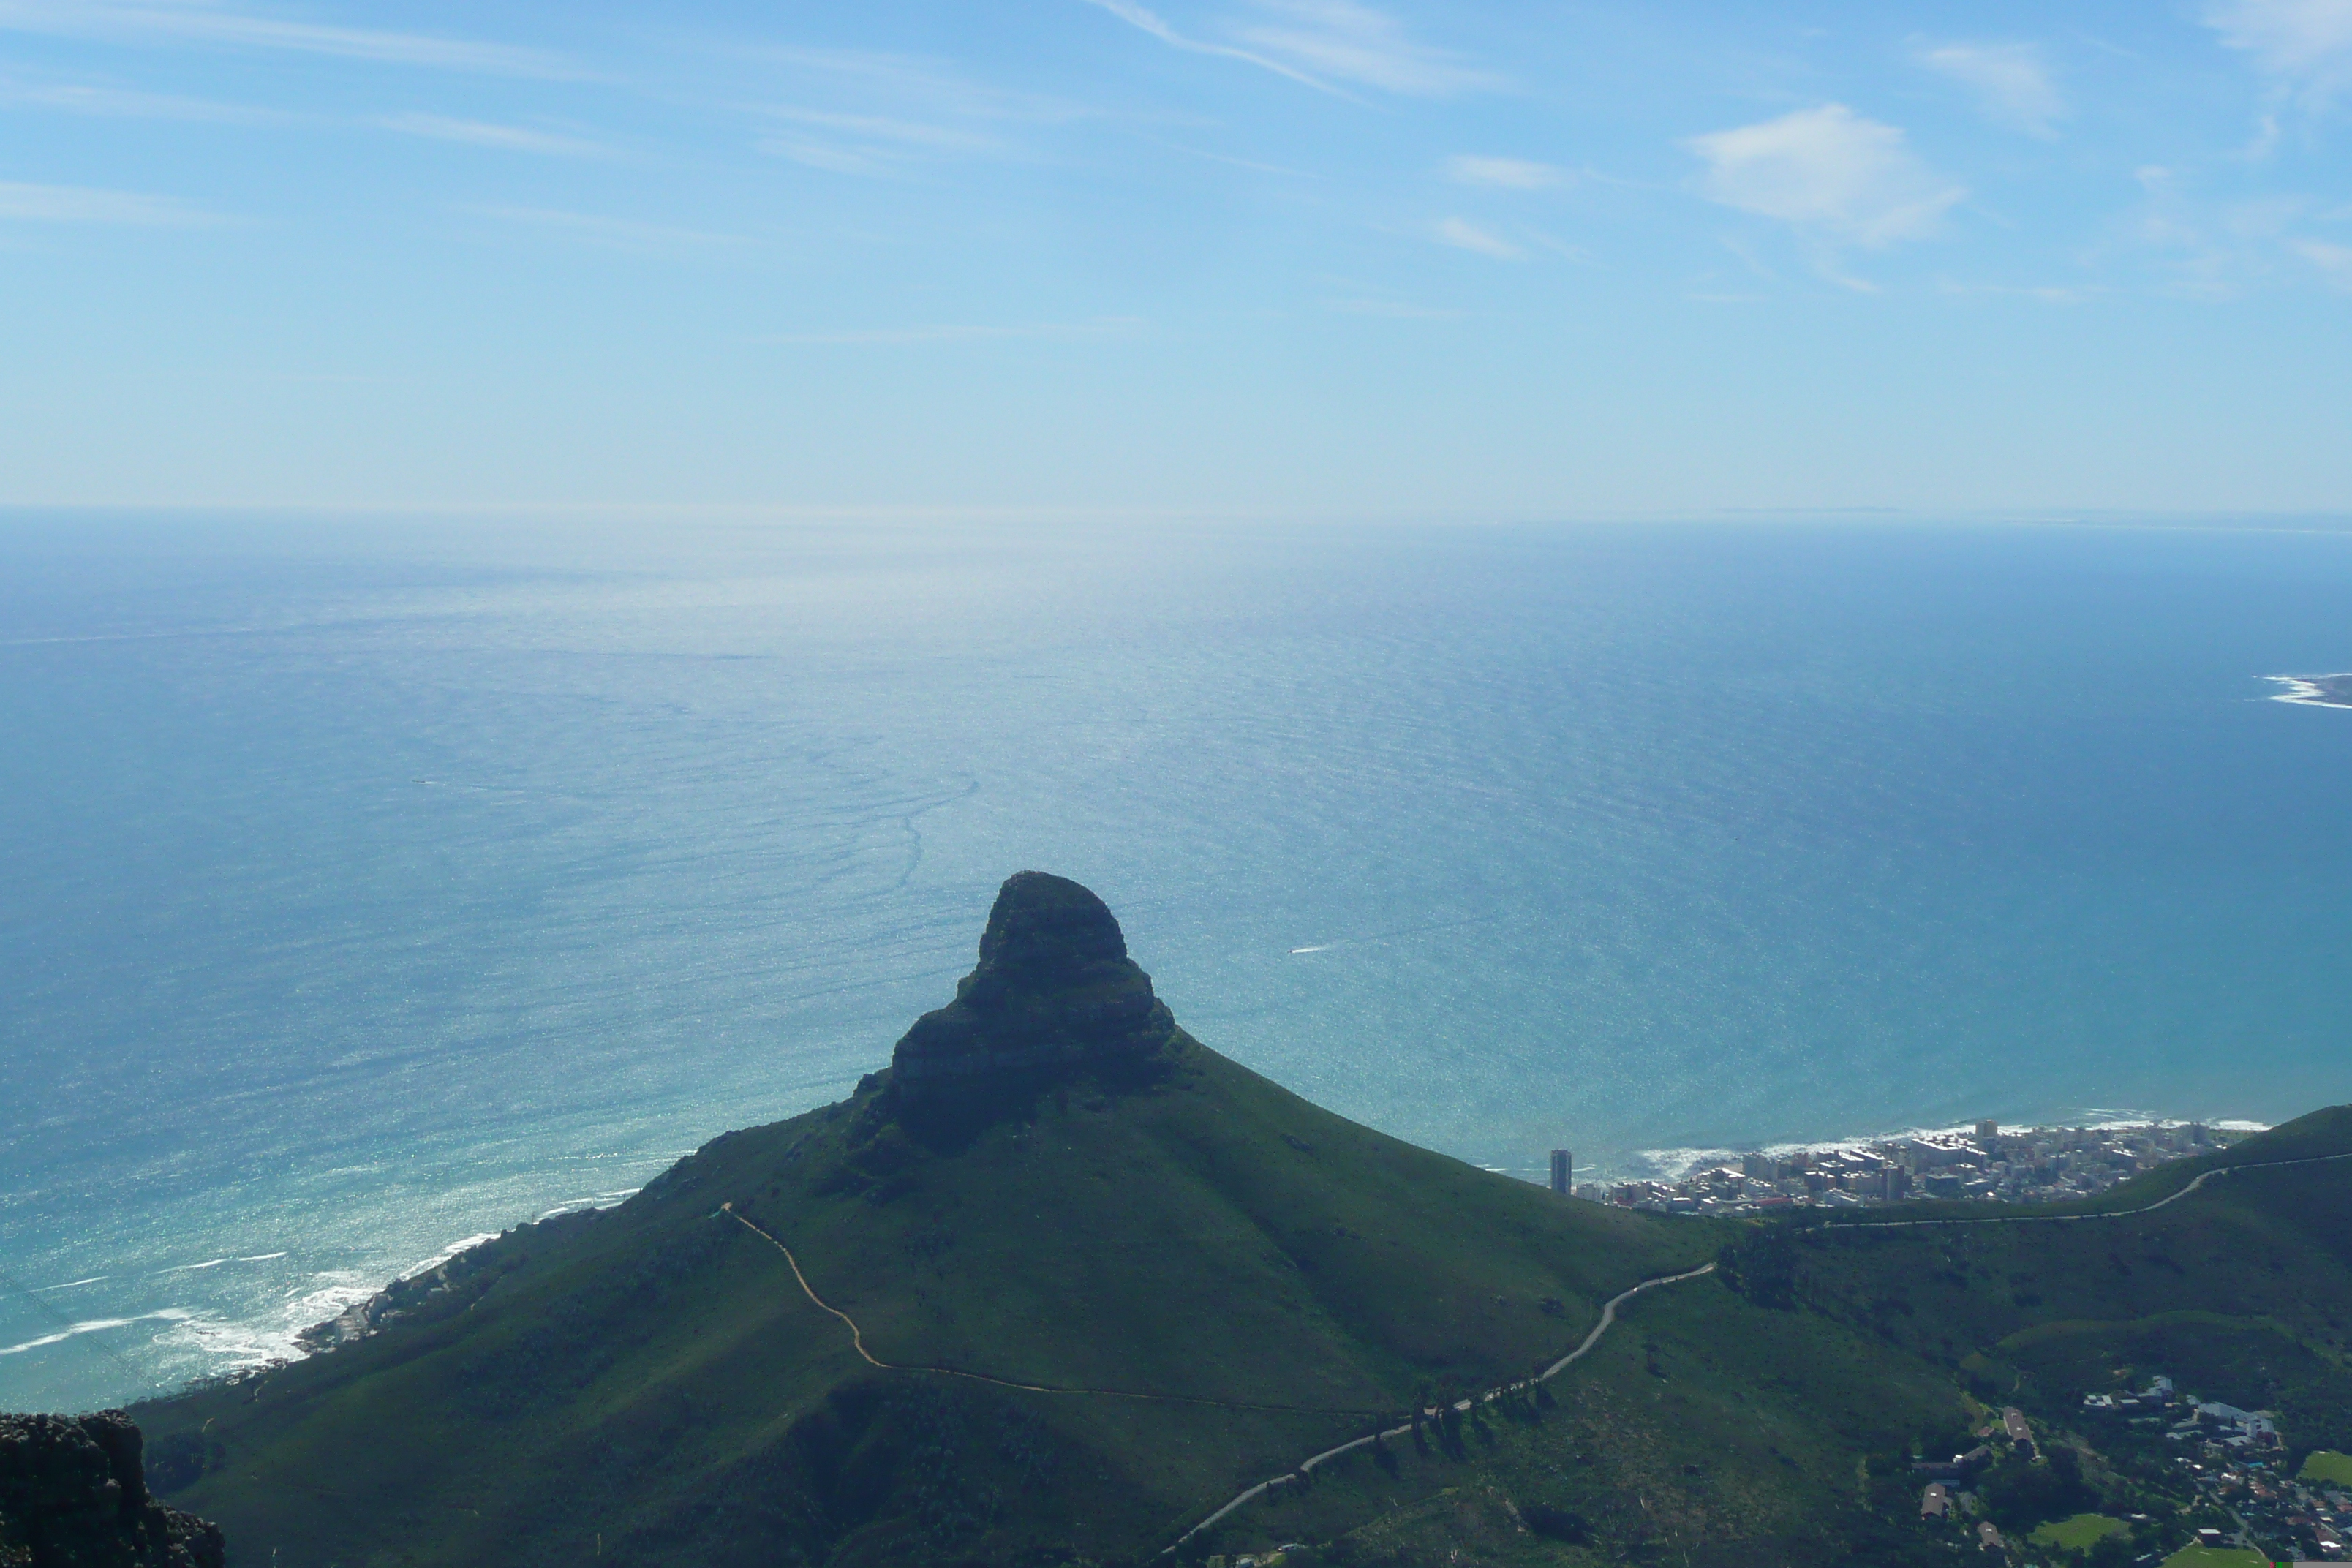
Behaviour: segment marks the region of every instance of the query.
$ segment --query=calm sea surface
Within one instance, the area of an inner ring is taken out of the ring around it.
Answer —
[[[1637,1173],[1705,1149],[1852,1136],[1982,1116],[2035,1121],[2128,1112],[2272,1121],[2352,1097],[2352,712],[2269,702],[2263,675],[2352,669],[2352,535],[2248,531],[1824,525],[1124,531],[63,519],[0,520],[0,1408],[93,1406],[288,1351],[292,1332],[467,1237],[627,1192],[709,1136],[837,1099],[968,966],[995,884],[1024,867],[1076,876],[1106,896],[1175,1013],[1198,1037],[1320,1102],[1417,1142],[1534,1177],[1558,1143],[1599,1173]]]

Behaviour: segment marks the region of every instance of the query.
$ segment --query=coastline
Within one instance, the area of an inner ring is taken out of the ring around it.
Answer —
[[[2272,675],[2261,679],[2286,686],[2286,691],[2272,694],[2267,700],[2288,704],[2352,710],[2352,672],[2327,675],[2303,676]]]
[[[1648,1169],[1635,1173],[1609,1171],[1606,1179],[1677,1182],[1700,1170],[1753,1153],[1780,1160],[1800,1152],[1852,1154],[1883,1143],[1965,1136],[1971,1132],[1976,1123],[1964,1122],[1937,1127],[1909,1127],[1860,1136],[1713,1148],[1683,1147],[1637,1150],[1627,1156],[1627,1163],[1641,1163]],[[2080,1121],[2002,1124],[2004,1133],[2027,1135],[2071,1131],[2112,1131],[2142,1128],[2170,1129],[2192,1126],[2191,1119],[2116,1112],[2091,1109]],[[2202,1126],[2240,1136],[2270,1130],[2272,1124],[2248,1119],[2204,1119]]]
[[[558,1205],[536,1217],[496,1233],[479,1233],[462,1238],[391,1279],[384,1286],[329,1317],[297,1331],[293,1336],[294,1354],[249,1370],[258,1372],[335,1350],[367,1338],[390,1322],[461,1284],[475,1272],[479,1249],[539,1225],[598,1214],[625,1203],[643,1188],[633,1188]]]
[[[479,1267],[476,1256],[482,1247],[540,1224],[583,1216],[619,1205],[640,1189],[634,1188],[572,1201],[497,1233],[478,1232],[457,1240],[370,1290],[355,1282],[312,1293],[308,1300],[330,1310],[310,1324],[257,1334],[249,1324],[196,1323],[194,1315],[177,1311],[152,1315],[176,1319],[175,1328],[237,1341],[236,1363],[186,1379],[183,1389],[215,1382],[234,1383],[362,1341],[465,1283]],[[1683,1147],[1633,1151],[1622,1163],[1647,1170],[1631,1180],[1675,1184],[1705,1168],[1759,1153],[1777,1159],[1801,1152],[1825,1154],[1852,1153],[1894,1141],[1961,1136],[1969,1132],[1969,1123],[1818,1141],[1799,1141],[1711,1149]],[[2180,1120],[2092,1110],[2079,1121],[2006,1127],[2016,1135],[2076,1130],[2166,1129],[2191,1125]],[[2215,1119],[2203,1124],[2216,1131],[2241,1135],[2267,1129],[2266,1122]],[[1601,1178],[1589,1166],[1579,1172],[1579,1186]],[[1480,1164],[1493,1173],[1523,1176],[1517,1169]],[[1616,1171],[1607,1179],[1628,1180],[1626,1171]]]

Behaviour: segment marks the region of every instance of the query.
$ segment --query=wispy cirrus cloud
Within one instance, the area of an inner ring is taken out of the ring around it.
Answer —
[[[738,52],[812,80],[824,79],[856,91],[861,100],[887,101],[905,112],[970,121],[1049,124],[1095,117],[1099,111],[1093,107],[1066,99],[1008,89],[970,79],[946,63],[932,58],[881,51],[788,47],[768,47]]]
[[[758,243],[749,237],[564,210],[520,206],[473,205],[458,209],[477,216],[545,232],[580,244],[643,255],[710,254],[740,249]]]
[[[416,33],[339,26],[279,18],[197,0],[155,5],[118,4],[111,0],[0,0],[0,30],[136,45],[190,44],[288,51],[378,63],[521,77],[572,78],[589,74],[563,58],[540,49]]]
[[[2352,292],[2352,247],[2331,242],[2306,239],[2294,243],[2292,247],[2296,253],[2311,263],[2332,286],[2342,290]]]
[[[2204,18],[2229,47],[2249,52],[2263,68],[2282,77],[2341,80],[2352,60],[2352,0],[2216,0],[2205,9]]]
[[[1252,0],[1250,14],[1218,19],[1214,37],[1180,29],[1139,0],[1085,0],[1174,48],[1241,61],[1320,90],[1344,94],[1341,83],[1407,96],[1440,97],[1501,87],[1504,79],[1465,63],[1457,54],[1415,41],[1396,17],[1354,0]]]
[[[274,110],[174,95],[152,93],[97,84],[0,79],[0,106],[44,109],[94,118],[148,119],[236,124],[264,124],[282,121],[289,117]]]
[[[1244,44],[1325,78],[1410,96],[1442,97],[1505,86],[1500,76],[1465,65],[1456,54],[1414,41],[1396,18],[1353,0],[1256,0],[1257,7],[1268,19],[1240,25],[1236,34]]]
[[[786,334],[759,340],[767,342],[799,345],[913,345],[1021,339],[1087,338],[1129,334],[1147,324],[1140,317],[1094,317],[1078,321],[997,324],[933,324],[895,328],[852,330]]]
[[[2055,122],[2065,115],[2067,108],[2037,47],[2021,43],[1990,44],[1950,43],[1920,47],[1917,58],[1922,65],[1974,90],[1986,115],[1997,124],[2039,137],[2055,136]]]
[[[1462,155],[1449,159],[1445,166],[1448,178],[1461,184],[1507,189],[1533,190],[1565,184],[1571,177],[1567,170],[1544,163],[1508,157]]]
[[[967,128],[878,114],[850,113],[773,105],[762,107],[759,113],[787,127],[784,132],[761,139],[759,150],[810,166],[842,174],[880,175],[897,173],[911,163],[945,157],[1010,156],[1014,150],[998,135]]]
[[[1181,34],[1154,11],[1134,0],[1085,0],[1172,47],[1189,52],[1235,59],[1272,72],[1318,90],[1334,91],[1330,84],[1296,68],[1242,47],[1199,39]]]
[[[1684,145],[1706,165],[1699,188],[1710,199],[1736,209],[1779,220],[1822,239],[1876,247],[1936,233],[1948,211],[1966,195],[1965,190],[1942,179],[1912,152],[1901,129],[1866,119],[1833,102],[1759,123],[1688,139]]]
[[[854,50],[766,49],[756,54],[794,78],[796,102],[748,105],[745,110],[772,127],[756,143],[761,152],[829,172],[871,176],[900,175],[927,162],[982,158],[1020,160],[1036,155],[1025,142],[1034,131],[1096,116],[1098,110],[1063,99],[1007,89],[971,79],[942,62],[917,57]]]
[[[1937,292],[1953,297],[1990,297],[2026,299],[2051,305],[2073,305],[2104,295],[2108,290],[2096,286],[2073,285],[2022,285],[1964,281],[1948,279],[1938,281]]]
[[[613,155],[610,148],[588,139],[520,126],[457,119],[428,113],[410,113],[380,118],[371,122],[379,128],[402,134],[493,149],[554,156],[599,157]]]
[[[1461,319],[1463,312],[1454,309],[1425,307],[1382,298],[1343,298],[1322,301],[1322,309],[1337,313],[1401,321],[1449,321]]]
[[[2234,198],[2210,190],[2211,173],[2147,164],[2135,173],[2147,199],[2129,232],[2157,261],[2165,293],[2220,300],[2307,278],[2306,267],[2337,288],[2352,285],[2352,247],[2312,234],[2315,225],[2335,226],[2344,216],[2303,195],[2279,193]]]
[[[0,182],[0,221],[160,226],[181,226],[217,222],[219,218],[174,197],[85,187]]]
[[[1525,248],[1504,237],[1458,216],[1449,216],[1434,226],[1433,237],[1440,244],[1503,260],[1519,260],[1525,258]]]

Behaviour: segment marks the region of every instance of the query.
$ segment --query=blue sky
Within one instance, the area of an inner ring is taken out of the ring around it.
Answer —
[[[1841,508],[1967,511],[2352,512],[2352,0],[1927,5],[1358,4],[1356,0],[1017,0],[1004,5],[373,5],[341,0],[0,0],[0,501],[132,504],[742,506],[1482,517]]]

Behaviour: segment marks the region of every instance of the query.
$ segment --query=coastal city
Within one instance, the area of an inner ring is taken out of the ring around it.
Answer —
[[[1573,1195],[1592,1201],[1662,1212],[1733,1215],[1800,1208],[1842,1209],[1925,1200],[1986,1200],[2024,1204],[2056,1203],[2088,1197],[2172,1160],[2214,1152],[2246,1133],[2194,1122],[2006,1130],[1986,1120],[1967,1131],[1918,1134],[1829,1149],[1746,1152],[1729,1161],[1695,1169],[1677,1179],[1575,1184]],[[1568,1151],[1553,1155],[1553,1189],[1570,1192]]]

